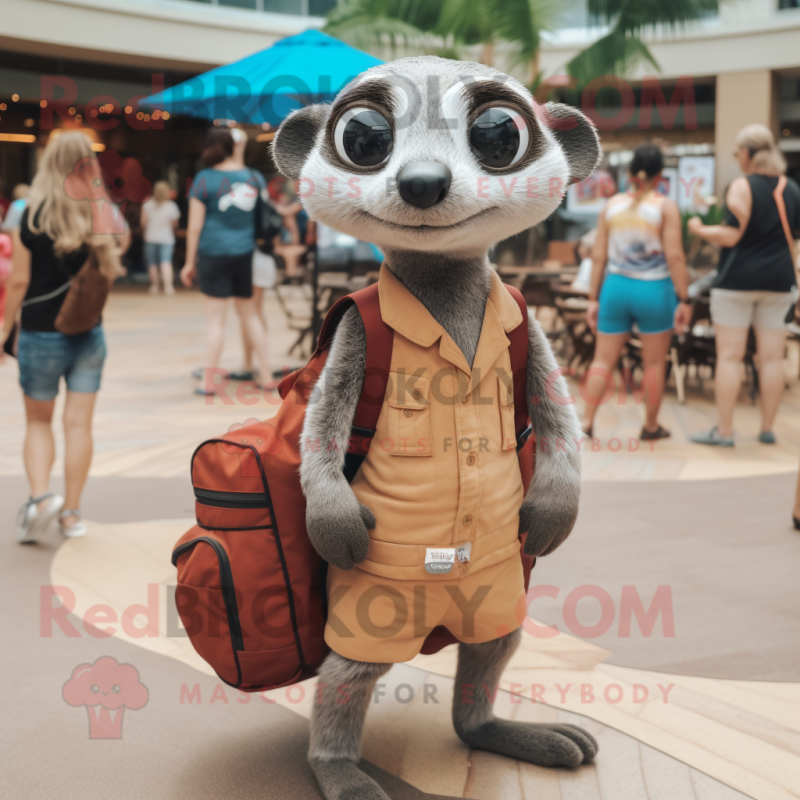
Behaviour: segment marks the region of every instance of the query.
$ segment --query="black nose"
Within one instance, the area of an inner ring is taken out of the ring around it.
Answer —
[[[451,173],[447,167],[437,162],[418,162],[408,164],[400,170],[397,180],[399,193],[406,202],[418,208],[427,209],[442,201],[447,195],[451,182]]]

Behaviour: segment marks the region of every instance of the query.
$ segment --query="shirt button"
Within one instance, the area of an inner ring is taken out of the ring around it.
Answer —
[[[472,516],[468,514],[464,516],[462,521],[465,526],[471,524],[472,520]]]
[[[468,466],[472,466],[474,465],[476,461],[476,457],[474,454],[470,454],[467,458],[467,464]]]
[[[462,403],[464,404],[468,403],[471,397],[471,393],[469,393],[462,399]]]
[[[422,398],[422,392],[419,388],[415,388],[412,393],[413,397],[418,400]]]
[[[404,412],[403,411],[405,417],[411,417],[413,414],[413,410],[409,409],[405,409]]]

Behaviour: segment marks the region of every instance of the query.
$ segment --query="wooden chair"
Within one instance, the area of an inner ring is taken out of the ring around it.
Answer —
[[[558,261],[562,266],[574,265],[578,264],[577,249],[578,241],[573,241],[553,240],[548,243],[547,259],[553,261]]]
[[[594,355],[595,337],[586,321],[587,298],[578,296],[568,289],[552,289],[556,318],[552,329],[546,333],[553,347],[557,360],[563,365],[577,372],[591,364]]]

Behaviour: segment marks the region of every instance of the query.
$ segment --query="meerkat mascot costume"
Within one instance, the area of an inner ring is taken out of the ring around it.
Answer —
[[[365,716],[376,682],[393,664],[414,658],[432,627],[443,624],[460,642],[452,715],[456,733],[467,745],[541,765],[577,766],[594,758],[598,744],[575,725],[514,723],[494,717],[487,687],[495,687],[520,641],[524,588],[518,536],[527,531],[526,554],[537,556],[551,554],[569,534],[577,516],[580,488],[579,422],[547,341],[533,315],[529,317],[527,391],[530,419],[538,443],[534,478],[525,497],[514,440],[508,438],[510,361],[506,334],[523,322],[520,308],[489,265],[488,247],[545,219],[558,207],[567,186],[592,174],[601,153],[594,126],[576,109],[558,104],[537,105],[523,84],[488,66],[433,57],[412,57],[370,68],[341,91],[332,105],[313,105],[292,113],[279,128],[271,151],[282,174],[301,181],[300,190],[311,219],[381,247],[386,257],[379,278],[380,314],[394,333],[390,375],[373,445],[351,484],[342,472],[355,410],[364,384],[366,333],[356,306],[348,309],[339,324],[304,423],[303,440],[335,445],[302,448],[301,483],[307,503],[307,531],[315,548],[329,564],[328,595],[335,612],[330,614],[324,636],[332,651],[319,671],[320,695],[312,716],[309,761],[327,800],[388,800],[378,785],[357,768]]]

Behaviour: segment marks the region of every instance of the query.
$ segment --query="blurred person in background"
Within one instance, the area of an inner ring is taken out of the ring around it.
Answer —
[[[308,217],[297,195],[295,182],[287,180],[284,185],[284,190],[275,206],[282,218],[284,227],[280,240],[275,245],[274,252],[284,260],[285,266],[285,278],[289,279],[297,277],[300,272],[300,262],[307,249],[306,235],[308,227]]]
[[[16,345],[26,416],[26,430],[23,454],[31,495],[18,514],[17,537],[21,543],[35,542],[57,517],[64,536],[75,537],[87,533],[78,508],[92,458],[92,418],[107,348],[101,323],[86,333],[67,335],[56,331],[55,322],[72,280],[84,264],[92,249],[105,252],[99,264],[110,265],[109,281],[118,275],[119,251],[129,246],[130,234],[94,233],[91,201],[72,199],[65,191],[66,180],[82,182],[84,198],[106,193],[90,140],[81,132],[68,132],[50,140],[42,156],[18,230],[13,231],[13,264],[8,286],[7,311],[3,329],[3,343],[14,333],[17,314],[21,307],[21,327]],[[62,376],[67,388],[63,417],[65,443],[64,464],[65,499],[49,492],[50,476],[56,453],[51,421]],[[116,210],[108,197],[99,200]],[[77,171],[79,163],[91,165]]]
[[[205,167],[196,176],[190,193],[186,245],[186,262],[181,272],[181,279],[186,286],[191,286],[196,279],[206,299],[206,319],[207,327],[205,364],[196,393],[202,395],[214,395],[213,372],[218,367],[224,343],[228,299],[233,297],[236,311],[242,321],[259,361],[262,389],[273,389],[278,383],[270,380],[269,355],[266,333],[253,297],[253,255],[255,248],[255,212],[259,192],[266,201],[266,182],[261,174],[244,166],[244,154],[247,138],[242,130],[214,127],[209,130],[202,156]]]
[[[165,294],[169,295],[174,294],[174,277],[172,261],[175,243],[175,234],[180,216],[180,211],[177,205],[172,199],[172,191],[168,182],[162,180],[154,184],[152,197],[142,204],[140,222],[143,232],[145,257],[151,282],[150,293],[156,295],[159,291],[159,284],[162,283]]]
[[[20,183],[15,186],[13,193],[13,201],[9,207],[5,217],[0,225],[0,231],[9,233],[19,228],[22,214],[26,206],[30,188],[29,184]]]
[[[571,285],[571,290],[588,294],[591,288],[591,280],[593,267],[592,252],[596,240],[597,232],[596,228],[589,231],[580,238],[577,248],[577,253],[579,261],[579,269]]]
[[[800,472],[799,472],[793,511],[793,523],[796,530],[800,530]]]
[[[670,437],[670,432],[659,424],[658,415],[665,385],[666,361],[674,327],[681,333],[687,328],[691,318],[691,307],[688,302],[688,274],[683,250],[681,217],[676,203],[658,192],[664,158],[658,147],[648,143],[637,148],[629,166],[631,181],[628,191],[612,196],[599,216],[592,256],[593,261],[587,322],[596,335],[595,358],[587,373],[586,389],[590,398],[585,407],[583,429],[587,436],[592,436],[594,419],[626,342],[635,324],[642,344],[643,382],[646,418],[639,437],[644,440],[656,440]]]
[[[711,290],[710,311],[716,339],[715,393],[718,421],[710,430],[690,437],[694,443],[733,447],[733,410],[741,388],[741,368],[751,324],[755,331],[760,403],[762,422],[758,442],[773,445],[776,441],[772,428],[785,386],[784,361],[788,318],[795,302],[796,280],[793,255],[795,234],[800,230],[800,189],[794,180],[785,178],[786,163],[769,129],[761,125],[749,125],[737,135],[735,155],[743,175],[732,182],[726,194],[724,224],[706,226],[695,216],[687,222],[690,232],[720,247],[719,270]],[[787,231],[782,220],[778,202],[784,205]]]
[[[3,183],[2,179],[0,179],[0,223],[4,220],[9,208],[11,202],[5,195]]]
[[[268,327],[263,308],[264,291],[274,288],[276,281],[276,266],[274,258],[257,247],[253,254],[253,299],[257,312],[266,332]],[[243,368],[239,371],[231,372],[231,378],[235,380],[249,381],[254,380],[258,377],[258,372],[254,367],[254,348],[249,336],[247,326],[242,318],[241,327],[243,350]]]
[[[6,298],[6,287],[12,268],[12,259],[13,245],[11,236],[8,233],[0,232],[0,326],[3,324],[5,312]],[[0,352],[0,361],[3,356]]]
[[[13,244],[10,234],[19,229],[21,218],[26,205],[30,189],[29,185],[20,183],[16,186],[13,192],[14,199],[9,208],[0,226],[0,326],[2,326],[4,319],[6,299],[6,285],[11,272]]]

